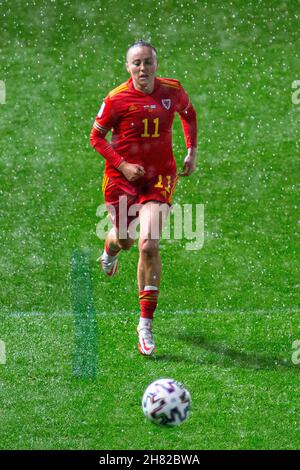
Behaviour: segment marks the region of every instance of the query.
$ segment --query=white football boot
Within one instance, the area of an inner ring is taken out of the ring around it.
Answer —
[[[138,338],[139,336],[138,349],[139,351],[142,355],[149,356],[153,354],[155,350],[155,345],[151,326],[141,328],[139,325],[137,328]]]
[[[99,261],[103,272],[108,276],[112,276],[116,274],[118,270],[118,256],[113,256],[115,257],[109,256],[103,256],[103,253],[98,259],[97,261]]]

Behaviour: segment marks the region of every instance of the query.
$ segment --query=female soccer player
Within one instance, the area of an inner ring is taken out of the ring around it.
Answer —
[[[111,91],[104,100],[93,126],[90,138],[91,144],[106,160],[103,182],[103,189],[106,205],[114,225],[106,239],[103,253],[99,259],[103,270],[109,277],[117,273],[119,252],[128,249],[135,243],[128,230],[131,222],[138,216],[140,225],[138,274],[139,298],[141,312],[138,327],[138,348],[142,355],[150,355],[156,350],[152,330],[152,321],[158,298],[161,270],[161,261],[159,251],[159,239],[167,211],[160,211],[163,205],[169,209],[178,176],[188,176],[196,169],[197,125],[195,111],[186,93],[178,80],[156,76],[158,66],[156,49],[149,43],[139,40],[127,49],[126,68],[130,75],[129,80]],[[187,150],[182,172],[176,177],[176,165],[172,150],[172,125],[175,112],[179,114],[182,124]],[[112,138],[110,143],[104,137],[112,128]],[[136,213],[136,206],[141,209]]]

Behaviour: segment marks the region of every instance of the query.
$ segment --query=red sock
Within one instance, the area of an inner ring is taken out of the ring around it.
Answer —
[[[139,292],[139,300],[141,311],[141,318],[145,318],[152,319],[157,305],[158,297],[158,290],[143,290]]]
[[[116,256],[119,252],[120,250],[119,249],[117,250],[110,248],[107,241],[105,241],[105,244],[104,249],[107,254],[107,255],[112,256]]]

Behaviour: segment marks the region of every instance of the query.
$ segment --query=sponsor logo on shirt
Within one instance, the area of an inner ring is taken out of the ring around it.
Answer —
[[[154,104],[150,105],[144,105],[144,109],[145,109],[150,113],[151,113],[158,107]]]
[[[128,111],[134,111],[138,109],[138,106],[134,105],[130,105],[128,109]]]

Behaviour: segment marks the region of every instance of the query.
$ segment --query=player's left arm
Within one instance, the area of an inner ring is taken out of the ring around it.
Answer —
[[[177,111],[180,117],[183,129],[185,141],[187,149],[187,154],[184,160],[183,169],[179,174],[181,176],[188,176],[192,174],[196,169],[197,141],[197,117],[195,109],[190,101],[188,96],[181,86],[178,103],[178,109]]]

